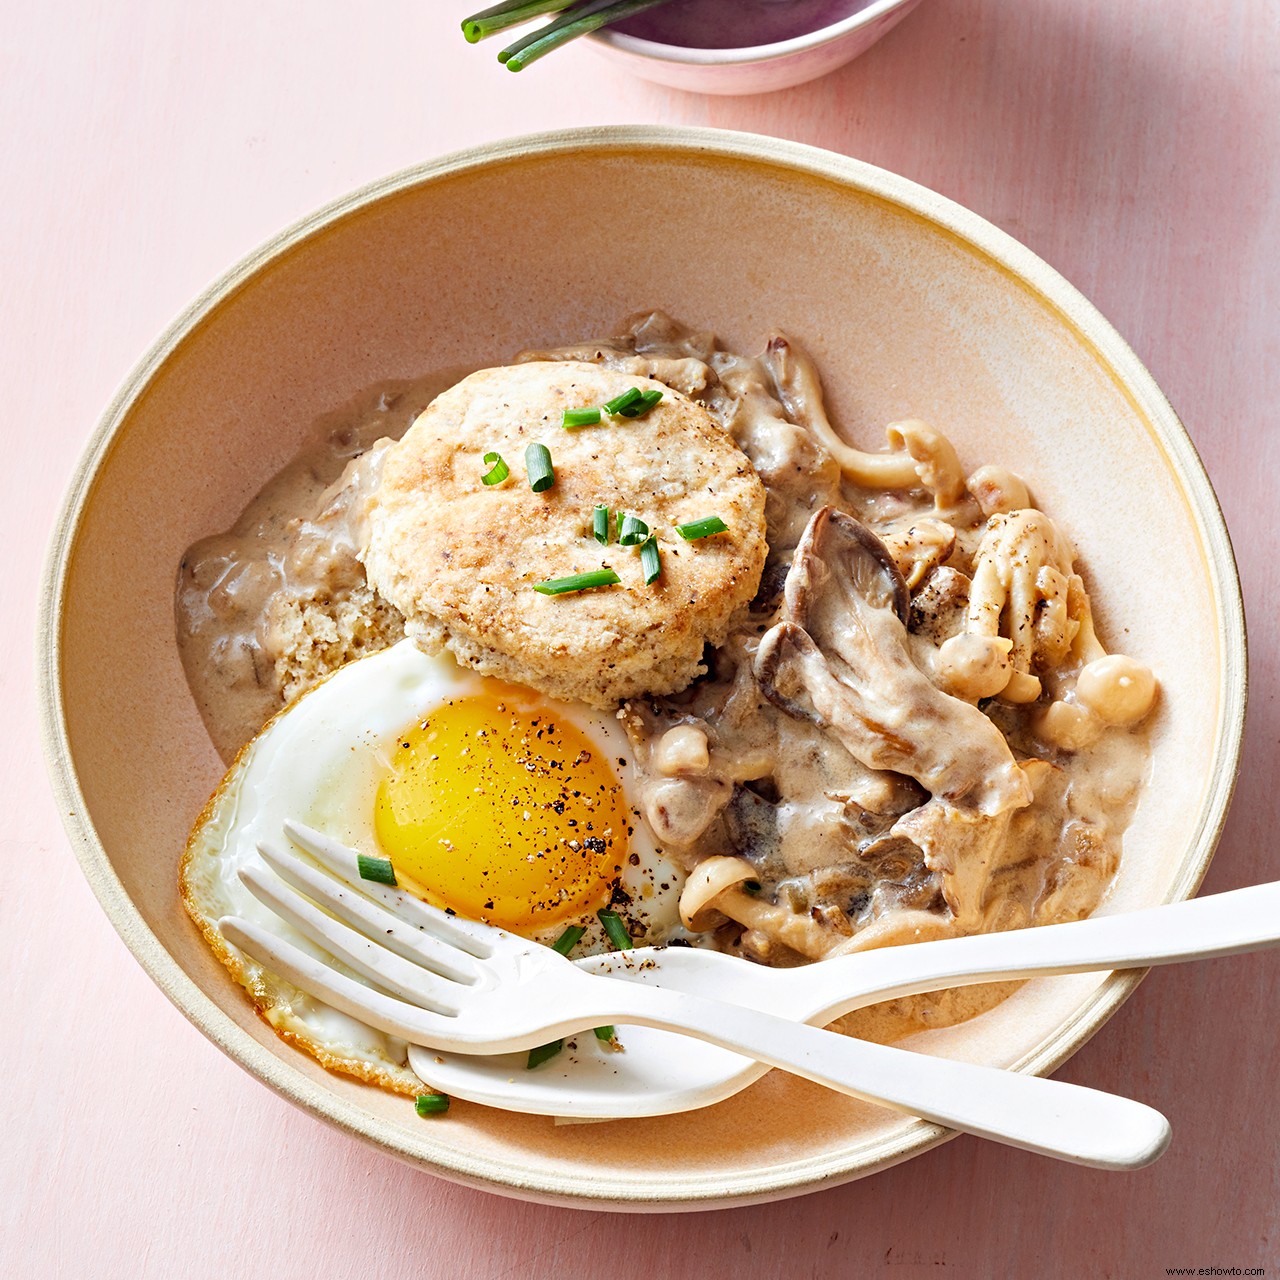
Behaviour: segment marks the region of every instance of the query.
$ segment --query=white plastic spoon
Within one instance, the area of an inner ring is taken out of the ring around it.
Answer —
[[[1144,967],[1258,950],[1280,943],[1280,881],[1141,911],[1006,933],[943,940],[853,954],[794,969],[770,969],[712,951],[682,947],[641,949],[584,959],[577,964],[590,972],[728,1001],[816,1025],[884,999],[984,982]],[[426,1083],[458,1097],[503,1109],[579,1119],[652,1116],[693,1109],[732,1096],[770,1069],[725,1049],[650,1028],[631,1025],[620,1033],[625,1052],[612,1052],[589,1033],[574,1038],[574,1045],[534,1070],[526,1069],[526,1055],[478,1056],[411,1047],[410,1064]]]

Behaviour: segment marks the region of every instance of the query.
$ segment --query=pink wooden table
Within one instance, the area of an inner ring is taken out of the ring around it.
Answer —
[[[277,1099],[206,1042],[158,993],[104,921],[71,856],[38,759],[31,650],[40,561],[60,491],[103,404],[151,339],[210,279],[285,223],[357,185],[429,156],[505,135],[572,124],[647,121],[752,129],[822,145],[898,171],[970,206],[1030,245],[1089,295],[1143,356],[1183,416],[1217,486],[1237,545],[1252,628],[1252,706],[1239,797],[1206,889],[1221,890],[1280,875],[1280,678],[1274,617],[1280,382],[1280,7],[1272,0],[930,0],[863,59],[820,83],[756,100],[706,100],[625,80],[581,48],[514,78],[453,34],[461,0],[175,4],[165,0],[48,0],[7,6],[0,52],[0,365],[7,463],[0,531],[10,569],[1,580],[0,943],[4,980],[5,1137],[0,1158],[0,1275],[17,1277],[798,1276],[902,1275],[1156,1277],[1171,1267],[1280,1267],[1280,955],[1156,973],[1061,1076],[1140,1097],[1172,1118],[1175,1145],[1155,1167],[1127,1176],[1074,1169],[965,1138],[872,1179],[789,1203],[696,1216],[633,1218],[526,1205],[447,1185],[356,1144]]]

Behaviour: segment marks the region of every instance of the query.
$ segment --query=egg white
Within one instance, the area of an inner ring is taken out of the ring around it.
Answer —
[[[427,656],[408,640],[343,667],[271,721],[238,757],[193,829],[182,863],[180,881],[184,902],[212,948],[250,995],[260,1013],[283,1037],[314,1054],[326,1066],[403,1093],[420,1093],[423,1084],[408,1066],[407,1046],[297,990],[228,944],[216,927],[219,918],[231,914],[261,923],[315,957],[330,958],[254,898],[238,879],[245,866],[264,866],[256,846],[261,842],[286,843],[282,824],[290,817],[329,834],[362,853],[383,857],[373,826],[378,783],[390,772],[393,753],[404,732],[445,701],[483,693],[487,678],[459,667],[447,655]],[[617,719],[584,706],[539,698],[539,703],[567,720],[607,755],[622,787],[632,828],[621,881],[632,901],[626,915],[644,922],[646,943],[660,943],[679,932],[678,898],[685,874],[663,856],[641,814],[630,746]],[[588,929],[575,955],[610,949],[594,912],[579,921]],[[564,927],[563,923],[527,935],[550,943]]]

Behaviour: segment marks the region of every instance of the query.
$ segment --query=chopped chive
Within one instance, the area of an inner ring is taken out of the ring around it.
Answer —
[[[575,409],[565,409],[563,415],[562,426],[567,429],[577,428],[599,424],[601,420],[601,411],[597,406]]]
[[[620,916],[615,912],[609,909],[600,909],[597,914],[609,939],[617,950],[631,949],[634,944],[627,929]]]
[[[609,524],[610,512],[607,506],[599,504],[594,507],[593,514],[593,533],[596,540],[603,545],[607,545],[609,541]]]
[[[642,570],[645,585],[650,585],[660,576],[661,570],[660,554],[655,535],[650,537],[640,548]]]
[[[628,513],[622,521],[619,532],[619,543],[624,546],[636,546],[642,543],[649,537],[650,531],[648,525],[637,517]]]
[[[395,887],[397,882],[392,864],[390,860],[360,854],[357,859],[360,878],[365,880]]]
[[[604,1042],[610,1042],[614,1039],[615,1031],[613,1025],[607,1025],[594,1028],[594,1032],[597,1039]]]
[[[531,1070],[559,1054],[563,1047],[563,1039],[558,1039],[550,1043],[535,1047],[528,1052],[527,1069]]]
[[[534,584],[534,590],[545,595],[559,595],[619,584],[621,578],[611,569],[605,568],[597,570],[550,580]]]
[[[625,410],[642,401],[644,394],[640,388],[632,387],[611,400],[606,402],[604,406],[605,411],[614,417],[624,414]]]
[[[568,926],[552,945],[552,949],[566,957],[583,935],[585,931],[584,926]]]
[[[525,452],[525,460],[529,483],[533,491],[537,493],[543,492],[554,485],[555,476],[549,449],[541,443],[530,443]]]
[[[487,452],[483,458],[484,465],[492,467],[481,479],[484,485],[496,485],[507,479],[510,473],[507,465],[498,452]]]
[[[415,1100],[415,1109],[417,1114],[422,1117],[444,1113],[448,1111],[450,1104],[450,1097],[445,1094],[423,1094],[417,1096]]]
[[[638,418],[647,414],[663,397],[663,392],[656,388],[642,392],[639,400],[620,410],[620,415],[632,419]]]
[[[692,541],[728,531],[728,527],[720,517],[712,516],[681,525],[676,526],[677,533],[686,541]]]

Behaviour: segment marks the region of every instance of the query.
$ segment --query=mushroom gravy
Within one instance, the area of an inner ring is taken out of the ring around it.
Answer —
[[[659,380],[702,403],[748,455],[766,487],[769,557],[759,591],[722,646],[706,655],[707,672],[680,694],[631,700],[621,711],[642,781],[645,814],[664,850],[692,871],[681,904],[686,926],[704,942],[759,962],[787,966],[854,949],[1081,918],[1105,897],[1150,759],[1144,720],[1157,693],[1150,670],[1100,645],[1070,539],[1034,503],[1022,479],[994,465],[966,472],[946,438],[918,420],[890,425],[885,452],[853,448],[827,421],[817,374],[804,354],[779,334],[759,356],[738,355],[654,312],[619,337],[521,357],[588,361]],[[214,742],[227,759],[273,714],[339,664],[401,638],[400,616],[368,586],[361,563],[362,513],[377,479],[381,437],[398,437],[447,379],[380,390],[325,425],[325,438],[270,481],[230,532],[195,544],[183,559],[175,607],[184,668]],[[1009,992],[1008,984],[899,1000],[852,1016],[849,1027],[880,1039],[973,1016]]]
[[[667,849],[694,870],[682,901],[687,924],[714,931],[716,945],[768,964],[790,964],[872,946],[1081,918],[1097,907],[1111,881],[1150,757],[1143,721],[1155,696],[1154,678],[1142,665],[1101,649],[1069,538],[1036,508],[1019,477],[990,465],[966,475],[949,441],[923,423],[909,420],[887,428],[889,452],[864,453],[837,436],[826,417],[817,373],[801,351],[778,335],[758,358],[737,355],[657,314],[638,321],[625,338],[540,354],[539,358],[593,359],[670,383],[703,402],[746,451],[767,486],[769,558],[760,592],[728,641],[709,657],[709,673],[680,694],[628,703],[624,716],[645,782],[647,817]]]
[[[402,623],[393,607],[370,591],[358,555],[362,539],[362,521],[386,443],[401,436],[425,405],[460,376],[451,373],[378,386],[316,424],[313,441],[263,487],[230,530],[196,541],[181,558],[175,600],[176,633],[185,675],[215,748],[227,764],[273,715],[343,662],[402,639]]]

